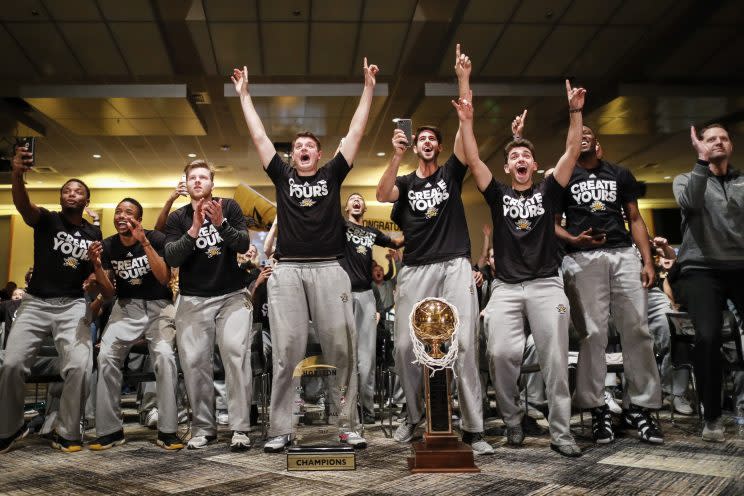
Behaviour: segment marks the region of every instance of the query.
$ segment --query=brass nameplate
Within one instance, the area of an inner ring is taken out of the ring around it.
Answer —
[[[356,470],[355,452],[343,451],[308,452],[298,451],[291,451],[287,453],[287,471],[333,471]]]

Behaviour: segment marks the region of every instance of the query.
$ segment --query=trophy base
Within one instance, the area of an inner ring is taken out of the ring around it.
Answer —
[[[356,454],[351,446],[292,446],[287,449],[287,471],[339,471],[356,470]]]
[[[481,471],[475,464],[472,448],[459,440],[455,434],[433,434],[425,433],[423,441],[413,443],[413,456],[408,458],[408,469],[413,473],[476,473]]]

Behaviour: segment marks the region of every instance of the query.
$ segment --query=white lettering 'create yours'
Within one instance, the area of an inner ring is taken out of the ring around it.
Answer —
[[[320,180],[315,184],[310,184],[307,182],[300,184],[296,183],[293,178],[289,178],[289,197],[306,198],[314,198],[326,196],[328,195],[328,188],[326,180]]]
[[[546,214],[542,202],[542,194],[536,193],[531,197],[526,199],[520,198],[514,198],[508,195],[504,195],[503,200],[503,215],[512,219],[527,219],[537,217]]]
[[[80,260],[88,260],[88,248],[94,241],[77,238],[64,231],[59,231],[53,239],[53,250],[58,251],[67,256],[71,256]]]
[[[376,237],[376,233],[368,232],[360,229],[348,228],[346,234],[347,241],[348,241],[356,245],[366,246],[364,247],[372,248],[374,244]]]
[[[141,277],[150,272],[151,268],[147,256],[145,255],[133,259],[121,260],[111,260],[112,267],[118,277],[124,280]]]
[[[430,208],[437,206],[449,198],[449,194],[447,190],[447,183],[443,180],[441,180],[436,184],[437,188],[432,188],[421,191],[408,190],[408,195],[409,203],[412,210],[421,212],[425,212]]]
[[[199,235],[196,240],[196,244],[197,248],[202,249],[217,245],[223,241],[216,228],[211,224],[201,227],[199,231]]]
[[[579,182],[570,186],[570,191],[574,200],[577,204],[588,204],[595,201],[610,202],[615,202],[617,199],[617,182],[613,180],[590,179],[585,181]]]

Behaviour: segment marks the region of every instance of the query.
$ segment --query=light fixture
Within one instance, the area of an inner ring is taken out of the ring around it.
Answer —
[[[224,144],[220,146],[221,151],[225,152],[230,151],[231,147],[229,144]]]
[[[187,156],[190,158],[195,158],[197,155],[194,153],[189,153]]]
[[[289,154],[285,152],[284,154],[283,154],[285,158],[289,158]]]
[[[378,152],[376,155],[379,157],[381,157],[385,156],[385,152]]]
[[[94,154],[91,156],[95,159],[99,159],[103,157],[99,154]]]
[[[670,176],[664,176],[664,179],[667,180],[673,178]]]
[[[539,170],[536,172],[539,174],[544,174],[545,172],[545,170],[541,170],[543,169]]]

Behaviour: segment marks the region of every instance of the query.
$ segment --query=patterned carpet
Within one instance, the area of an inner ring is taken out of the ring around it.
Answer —
[[[633,431],[620,432],[612,445],[596,446],[581,434],[578,417],[574,417],[574,431],[585,455],[577,459],[564,458],[550,450],[548,436],[528,437],[522,448],[505,447],[503,438],[496,435],[488,438],[496,447],[496,455],[476,458],[476,462],[483,471],[479,474],[410,474],[405,463],[411,448],[384,437],[379,425],[367,429],[366,435],[371,447],[357,453],[358,470],[346,472],[287,472],[285,456],[264,454],[261,449],[262,441],[255,441],[253,449],[246,453],[232,453],[228,450],[229,432],[221,432],[219,443],[197,451],[165,452],[154,444],[155,432],[129,422],[126,427],[128,444],[103,452],[84,451],[74,454],[65,454],[52,450],[44,440],[34,435],[19,443],[13,451],[0,457],[0,495],[51,494],[183,494],[218,495],[236,494],[269,495],[412,495],[431,494],[446,495],[489,494],[522,495],[575,494],[610,495],[692,494],[744,495],[744,438],[735,438],[735,426],[727,425],[728,442],[721,444],[702,443],[698,435],[689,434],[669,423],[668,413],[661,418],[667,441],[661,447],[639,443]],[[696,419],[684,418],[682,426],[693,430]],[[498,432],[501,422],[494,420],[489,423],[489,432]]]

